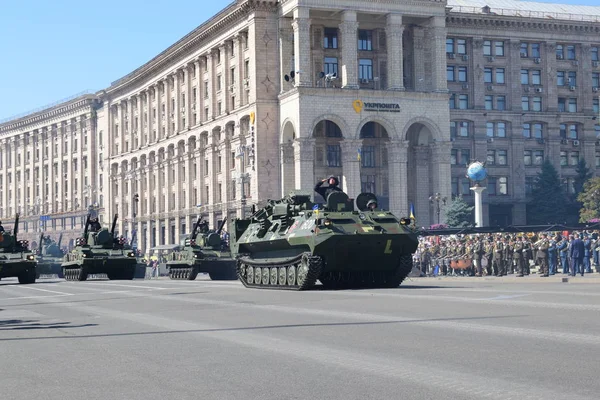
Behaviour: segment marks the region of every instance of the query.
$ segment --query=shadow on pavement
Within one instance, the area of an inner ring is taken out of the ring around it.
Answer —
[[[403,324],[430,322],[484,320],[523,317],[529,317],[526,315],[507,315],[505,316],[492,316],[474,317],[452,318],[443,318],[385,321],[353,322],[328,323],[271,325],[247,327],[221,328],[198,329],[192,330],[171,330],[140,332],[116,333],[80,335],[58,336],[33,337],[25,338],[20,337],[10,338],[0,338],[0,342],[5,341],[47,340],[75,339],[88,338],[117,337],[154,335],[163,335],[187,333],[205,333],[260,330],[281,329],[312,327],[338,327],[357,326],[380,325]]]
[[[97,326],[97,324],[70,325],[70,322],[41,323],[36,320],[30,320],[11,319],[7,320],[0,320],[0,331],[25,330],[56,329],[54,328],[66,329]]]

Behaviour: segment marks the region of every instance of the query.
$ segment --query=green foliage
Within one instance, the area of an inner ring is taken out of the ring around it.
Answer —
[[[566,223],[567,221],[570,202],[566,195],[557,171],[550,161],[545,160],[541,167],[541,171],[536,178],[532,192],[532,199],[527,206],[527,223],[532,225],[541,224]]]
[[[472,223],[473,219],[473,212],[474,206],[469,206],[464,200],[461,196],[455,196],[453,200],[443,208],[446,216],[445,222],[448,227],[469,227],[475,225]]]
[[[579,215],[580,216],[579,221],[584,223],[594,219],[600,218],[600,177],[596,177],[587,180],[583,186],[583,190],[579,194],[577,199],[582,205]]]
[[[593,174],[588,167],[584,158],[580,158],[578,162],[576,169],[577,176],[575,177],[574,184],[575,194],[574,198],[577,198],[579,194],[583,191],[585,183],[591,178],[592,178]]]

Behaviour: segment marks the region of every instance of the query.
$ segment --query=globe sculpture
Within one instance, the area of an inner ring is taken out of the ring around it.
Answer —
[[[482,163],[478,161],[471,163],[467,168],[467,177],[473,181],[478,182],[483,181],[487,176],[487,171],[483,163]]]

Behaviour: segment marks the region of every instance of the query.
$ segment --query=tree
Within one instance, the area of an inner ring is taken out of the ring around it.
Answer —
[[[578,162],[576,169],[577,176],[575,177],[574,184],[575,194],[574,198],[577,199],[578,195],[582,192],[584,188],[584,184],[594,175],[587,166],[585,159],[581,158]]]
[[[536,178],[532,191],[532,199],[527,206],[527,224],[542,225],[556,223],[566,223],[567,212],[569,207],[569,200],[566,195],[557,171],[548,159],[542,163],[541,171]]]
[[[449,227],[468,227],[473,226],[473,212],[474,206],[469,206],[464,200],[461,196],[455,196],[451,202],[447,205],[444,208],[446,224]]]
[[[582,190],[577,199],[582,205],[579,215],[580,215],[579,221],[583,223],[590,221],[590,220],[600,218],[600,177],[596,177],[587,180],[584,185]]]

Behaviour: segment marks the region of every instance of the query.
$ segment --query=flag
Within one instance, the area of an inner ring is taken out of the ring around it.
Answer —
[[[360,163],[361,159],[361,148],[358,148],[357,151],[357,159]]]
[[[416,220],[414,213],[414,205],[412,202],[410,205],[410,219],[415,220]]]

